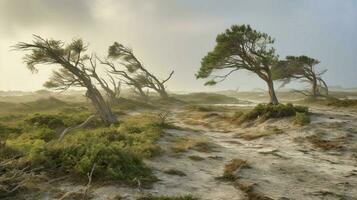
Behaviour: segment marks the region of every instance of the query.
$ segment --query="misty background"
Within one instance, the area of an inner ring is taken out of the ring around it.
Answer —
[[[204,80],[196,80],[194,75],[200,67],[201,58],[215,46],[215,36],[234,24],[250,24],[253,28],[267,33],[276,39],[275,47],[281,59],[288,55],[299,55],[303,54],[321,60],[318,69],[329,69],[324,77],[329,86],[357,87],[357,0],[302,0],[298,1],[276,0],[259,1],[255,0],[175,0],[71,0],[0,0],[0,90],[19,90],[32,91],[42,89],[42,85],[49,77],[54,68],[49,66],[42,66],[37,74],[31,74],[22,61],[24,52],[11,51],[11,46],[21,41],[30,42],[33,34],[48,38],[57,39],[68,42],[75,38],[81,38],[89,44],[89,50],[95,52],[100,56],[106,56],[108,46],[117,41],[132,48],[136,54],[148,69],[162,78],[166,77],[171,70],[175,70],[174,76],[168,83],[168,90],[173,91],[208,91],[230,89],[250,90],[256,88],[265,88],[265,84],[253,74],[241,71],[235,73],[224,82],[212,87],[203,86]],[[303,85],[293,83],[294,87]]]

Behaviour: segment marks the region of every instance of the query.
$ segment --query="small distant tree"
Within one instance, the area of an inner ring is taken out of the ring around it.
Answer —
[[[107,124],[111,124],[117,122],[117,118],[113,114],[109,105],[105,100],[100,92],[97,88],[95,83],[92,78],[91,68],[87,66],[90,59],[88,55],[84,54],[87,49],[82,40],[78,39],[73,41],[66,46],[62,41],[49,39],[44,39],[38,36],[34,36],[34,39],[32,43],[18,43],[14,48],[18,50],[29,51],[30,53],[25,56],[24,59],[29,70],[33,72],[38,71],[37,66],[42,64],[47,65],[60,66],[59,70],[53,72],[53,75],[47,83],[44,85],[49,88],[55,88],[61,90],[65,90],[74,86],[85,87],[87,90],[85,95],[89,98],[96,109],[101,119]]]
[[[240,70],[247,70],[254,73],[267,83],[270,99],[270,103],[275,104],[279,103],[274,89],[274,85],[271,72],[271,69],[275,62],[277,62],[278,58],[273,47],[274,39],[267,34],[252,29],[250,25],[234,25],[229,29],[228,29],[223,33],[219,34],[216,39],[216,47],[204,57],[201,62],[201,66],[196,76],[197,79],[204,78],[211,78],[204,85],[214,85],[225,80],[230,75],[234,72]],[[212,74],[218,70],[221,74],[216,75]]]
[[[306,81],[311,84],[311,96],[315,97],[320,95],[324,92],[328,96],[328,87],[325,81],[324,81],[321,76],[328,71],[327,70],[317,71],[314,67],[321,62],[317,60],[304,55],[296,57],[297,56],[287,56],[285,60],[280,61],[272,68],[273,74],[273,79],[282,82],[282,86],[283,86],[289,83],[293,80],[297,80]]]
[[[140,82],[140,85],[153,90],[157,92],[162,98],[169,98],[168,94],[166,90],[165,84],[173,75],[174,71],[171,72],[167,78],[163,80],[159,80],[156,76],[149,72],[140,61],[136,57],[131,49],[121,44],[114,42],[114,44],[109,47],[108,54],[108,59],[118,60],[122,63],[119,63],[126,68],[128,73],[131,77]]]

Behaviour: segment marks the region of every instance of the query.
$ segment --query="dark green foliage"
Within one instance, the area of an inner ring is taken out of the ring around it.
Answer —
[[[20,133],[21,130],[18,128],[14,128],[4,125],[0,123],[0,140],[4,140],[11,134],[16,134]]]
[[[186,195],[184,196],[151,196],[141,197],[136,200],[198,200],[200,199],[191,195]]]
[[[302,126],[306,125],[310,123],[310,117],[305,113],[303,113],[297,112],[294,118],[294,124]]]
[[[234,25],[223,33],[219,34],[216,38],[216,45],[212,51],[207,53],[207,55],[202,59],[200,68],[196,75],[197,79],[211,78],[205,85],[214,85],[219,82],[223,81],[234,72],[240,70],[246,70],[253,73],[266,82],[269,90],[270,99],[270,103],[274,104],[278,104],[278,100],[275,93],[271,73],[271,69],[278,60],[278,57],[273,46],[274,40],[271,36],[253,29],[250,25]],[[213,73],[218,71],[218,74]]]
[[[258,104],[254,109],[244,114],[239,113],[238,115],[237,113],[238,119],[237,117],[238,122],[242,122],[249,121],[257,119],[266,120],[272,118],[280,118],[294,116],[297,112],[300,113],[308,113],[308,108],[303,106],[295,106],[291,104],[280,104],[276,105],[270,104]]]
[[[28,124],[35,126],[45,126],[52,129],[62,127],[65,125],[62,119],[62,118],[57,115],[50,115],[40,114],[36,114],[25,120]]]
[[[248,25],[234,25],[229,29],[228,29],[223,33],[219,34],[216,39],[216,45],[213,51],[209,52],[201,61],[201,67],[199,71],[196,75],[197,78],[207,78],[216,70],[229,69],[240,70],[238,69],[257,70],[264,70],[264,68],[269,68],[269,65],[276,60],[275,49],[271,47],[275,40],[265,33],[262,33],[253,29]],[[218,81],[212,80],[206,83],[211,86]],[[235,57],[235,59],[231,58]]]

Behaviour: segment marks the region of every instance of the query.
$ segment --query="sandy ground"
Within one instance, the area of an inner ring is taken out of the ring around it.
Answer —
[[[162,195],[180,195],[191,194],[206,200],[227,200],[254,199],[252,193],[260,194],[261,199],[294,200],[313,200],[317,199],[334,200],[344,199],[349,200],[357,199],[357,113],[335,110],[328,110],[321,108],[312,108],[311,125],[300,127],[293,126],[290,119],[278,120],[271,120],[254,127],[239,128],[229,129],[231,131],[206,128],[198,125],[188,125],[176,115],[183,110],[175,109],[169,120],[183,130],[167,129],[165,135],[158,141],[164,150],[163,155],[146,162],[154,169],[154,173],[160,180],[150,189],[129,188],[116,186],[106,186],[92,188],[96,199],[110,199],[118,195],[129,200],[145,194]],[[173,144],[177,139],[182,137],[203,139],[211,145],[211,151],[203,152],[192,149],[185,152],[175,153],[171,150]],[[222,175],[225,164],[235,158],[247,160],[250,167],[236,172],[236,180],[229,182],[216,179]],[[282,130],[281,134],[275,134],[251,140],[247,140],[241,137],[242,134],[249,134],[265,130],[273,126]],[[310,139],[312,135],[324,144],[334,144],[325,148],[315,144]],[[181,176],[164,173],[171,169],[177,170],[186,174]],[[60,187],[70,190],[80,189],[68,183]],[[238,186],[244,184],[249,186],[249,191],[244,191]],[[191,160],[191,156],[200,156],[200,160]]]

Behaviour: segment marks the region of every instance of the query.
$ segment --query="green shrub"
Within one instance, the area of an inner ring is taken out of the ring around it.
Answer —
[[[236,120],[239,122],[242,122],[249,121],[257,119],[266,120],[272,118],[280,118],[294,116],[297,112],[302,113],[308,113],[308,108],[303,106],[295,106],[291,104],[280,104],[276,105],[270,104],[258,104],[254,109],[244,114],[234,115],[238,117]]]
[[[4,140],[11,134],[17,134],[21,132],[21,129],[17,128],[13,128],[2,124],[0,122],[0,140]]]
[[[24,121],[31,125],[38,126],[46,126],[46,127],[54,129],[55,128],[64,127],[65,125],[62,118],[57,115],[36,114],[35,114]]]
[[[126,146],[125,142],[119,140],[113,141],[109,141],[108,138],[101,136],[106,132],[91,133],[82,132],[69,135],[61,142],[56,142],[49,146],[44,153],[45,153],[46,160],[44,160],[44,165],[51,169],[59,169],[64,172],[71,171],[77,174],[84,176],[89,172],[94,164],[96,164],[96,169],[93,175],[102,179],[130,181],[136,178],[139,180],[146,178],[148,178],[151,173],[150,169],[146,167],[139,156],[132,152],[130,148]]]
[[[143,184],[152,182],[154,179],[150,169],[143,163],[142,158],[157,155],[161,150],[155,142],[162,134],[162,123],[156,115],[147,114],[128,117],[118,125],[93,129],[87,129],[75,130],[68,134],[60,141],[56,140],[57,136],[55,131],[47,126],[53,117],[36,117],[25,123],[38,123],[38,126],[24,126],[22,134],[16,137],[10,138],[6,141],[7,152],[0,152],[0,157],[9,157],[13,152],[21,155],[21,161],[34,167],[41,166],[48,172],[55,172],[55,174],[64,174],[69,173],[85,178],[95,163],[96,166],[93,177],[98,179],[122,181],[129,183],[136,183],[140,180]]]
[[[310,117],[305,113],[303,113],[297,112],[294,118],[294,124],[302,126],[306,125],[310,123]]]

